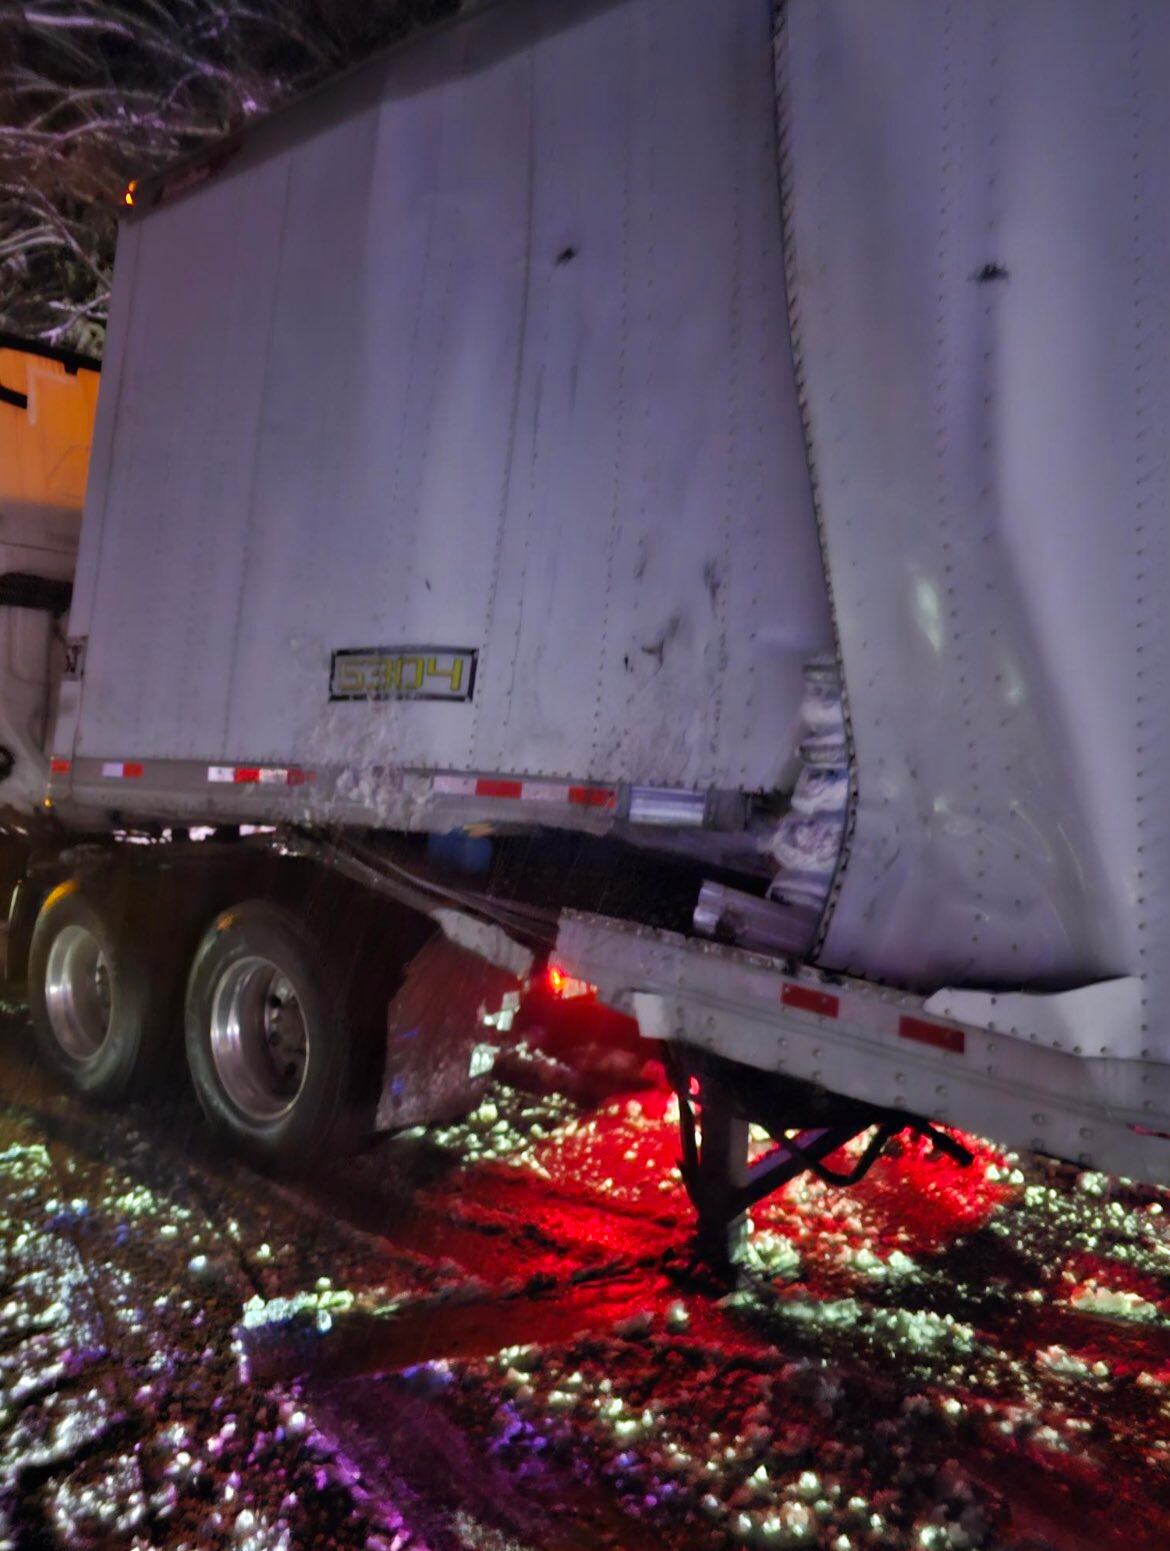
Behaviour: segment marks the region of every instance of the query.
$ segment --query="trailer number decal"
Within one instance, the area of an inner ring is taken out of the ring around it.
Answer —
[[[403,699],[467,702],[472,699],[478,654],[474,649],[427,647],[344,649],[333,652],[329,699],[333,701]]]

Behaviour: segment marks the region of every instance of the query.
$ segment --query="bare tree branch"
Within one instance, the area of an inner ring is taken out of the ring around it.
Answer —
[[[0,0],[0,328],[83,350],[101,350],[119,212],[126,185],[229,131],[359,59],[381,43],[455,12],[459,0],[92,0]]]

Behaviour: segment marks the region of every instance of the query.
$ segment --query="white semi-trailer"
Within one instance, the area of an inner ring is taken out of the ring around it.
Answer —
[[[479,999],[544,949],[669,1045],[682,1100],[686,1176],[709,1226],[805,1166],[844,1180],[834,1150],[876,1126],[854,1174],[896,1129],[942,1121],[1094,1167],[1170,1182],[1170,812],[1164,757],[1170,714],[1170,475],[1163,449],[1170,401],[1170,12],[1152,0],[1120,10],[1088,0],[949,6],[918,0],[504,0],[385,57],[128,197],[46,798],[9,925],[10,973],[26,967],[41,1050],[80,1088],[112,1097],[157,1068],[184,1008],[188,1065],[202,1104],[222,1133],[270,1158],[331,1146],[359,1094],[379,1091],[386,1125],[426,1111],[420,1066],[400,1054],[422,953],[458,955]],[[742,1168],[749,1119],[780,1139],[749,1175]]]

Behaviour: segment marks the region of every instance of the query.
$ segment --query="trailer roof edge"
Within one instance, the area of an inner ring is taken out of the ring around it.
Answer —
[[[351,63],[268,110],[233,125],[209,143],[178,156],[131,181],[125,202],[116,208],[120,222],[137,221],[217,172],[241,151],[314,104],[335,94],[339,99],[355,81],[447,33],[469,27],[493,13],[524,9],[523,0],[464,0],[457,10],[441,19],[418,26],[375,47],[367,56]],[[572,24],[591,11],[627,3],[623,0],[544,0],[548,10],[541,12],[543,25],[552,29]]]

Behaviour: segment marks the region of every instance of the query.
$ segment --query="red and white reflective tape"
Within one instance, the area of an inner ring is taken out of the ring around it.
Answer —
[[[521,778],[448,775],[438,775],[433,778],[433,790],[437,795],[532,801],[592,808],[611,812],[618,804],[616,788],[553,782]]]
[[[313,780],[311,772],[295,767],[233,766],[209,766],[207,776],[208,783],[237,785],[246,784],[285,786],[301,786]]]
[[[901,1038],[956,1054],[965,1054],[966,1037],[962,1027],[900,1013],[890,1008],[890,1032]],[[840,993],[829,992],[806,984],[786,981],[781,985],[780,1000],[783,1008],[808,1013],[827,1020],[849,1019],[851,997],[847,989]],[[871,998],[865,997],[866,1022],[871,1022],[875,1003]]]
[[[112,762],[103,762],[101,768],[102,779],[140,779],[145,771],[142,762],[125,761],[116,761]]]

